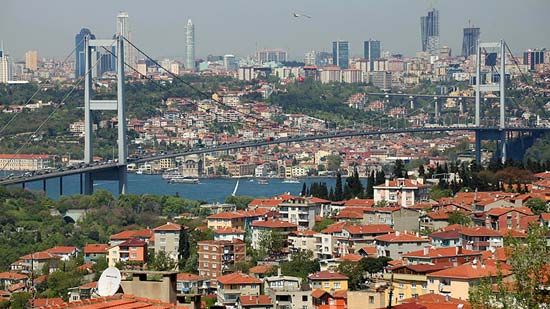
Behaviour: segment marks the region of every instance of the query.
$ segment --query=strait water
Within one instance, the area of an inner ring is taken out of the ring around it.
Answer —
[[[236,185],[237,179],[218,178],[200,179],[200,184],[171,184],[162,179],[160,175],[146,175],[128,174],[128,187],[129,193],[136,194],[173,195],[179,194],[180,197],[211,202],[223,202],[227,196],[231,195]],[[291,194],[297,195],[301,192],[304,181],[308,185],[314,182],[325,182],[329,188],[335,185],[335,178],[314,178],[300,179],[300,183],[283,183],[281,179],[269,179],[267,185],[260,185],[253,179],[241,177],[236,195],[246,195],[256,197],[270,197],[287,192]],[[80,177],[76,176],[63,177],[63,195],[68,195],[79,194],[80,190]],[[94,184],[94,190],[102,189],[107,190],[117,195],[118,189],[118,182],[114,181],[99,181]],[[48,196],[55,199],[59,198],[59,179],[52,179],[47,181],[47,188]],[[42,191],[43,186],[42,182],[34,182],[26,185],[26,189]],[[366,179],[364,179],[362,184],[366,185]]]

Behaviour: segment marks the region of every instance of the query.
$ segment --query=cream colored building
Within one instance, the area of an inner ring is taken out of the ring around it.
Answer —
[[[25,67],[30,70],[35,71],[37,70],[38,66],[38,52],[35,50],[30,50],[32,51],[27,51],[25,54]]]
[[[3,170],[16,171],[34,171],[46,169],[52,167],[52,161],[49,155],[20,154],[0,154],[0,166]]]

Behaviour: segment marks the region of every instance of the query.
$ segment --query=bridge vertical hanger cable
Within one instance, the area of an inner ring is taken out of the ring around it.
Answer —
[[[61,65],[64,65],[73,54],[76,50],[78,45],[82,44],[83,39],[81,39],[79,43],[75,45],[75,46],[71,51],[64,59],[61,63]],[[10,119],[0,130],[0,136],[4,131],[15,119],[18,115],[20,113],[14,113],[14,116],[10,118]],[[23,106],[25,106],[29,104],[35,96],[39,93],[42,88],[38,84],[38,88],[31,96],[26,102]]]
[[[25,148],[29,144],[32,139],[53,116],[62,106],[64,106],[65,102],[68,98],[74,91],[84,79],[85,75],[94,69],[100,62],[98,60],[83,76],[79,78],[79,79],[73,86],[69,92],[65,95],[61,101],[58,106],[56,106],[53,110],[48,116],[29,137],[17,150],[14,154],[15,155],[19,154],[23,148]],[[6,162],[0,169],[0,170],[4,170],[6,166],[12,162],[15,158],[12,158]],[[110,46],[111,48],[114,43]]]

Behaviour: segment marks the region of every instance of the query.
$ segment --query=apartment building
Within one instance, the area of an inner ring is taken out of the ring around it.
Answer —
[[[260,292],[262,281],[254,277],[239,272],[235,272],[217,278],[218,285],[217,298],[218,303],[228,307],[235,306],[239,297],[244,296],[256,296],[260,295]]]
[[[374,202],[377,203],[381,201],[385,201],[392,204],[396,204],[405,207],[413,206],[415,204],[421,201],[427,201],[429,196],[428,193],[428,187],[424,185],[421,179],[417,180],[413,180],[401,178],[394,180],[386,180],[384,184],[380,185],[374,186]]]
[[[243,240],[235,239],[230,241],[224,240],[211,240],[201,241],[197,243],[198,251],[198,268],[200,276],[216,280],[218,278],[229,271],[232,265],[233,265],[237,262],[244,261],[246,256],[246,246]]]
[[[176,261],[180,260],[179,259],[179,255],[180,241],[183,237],[182,232],[183,234],[184,229],[181,225],[173,223],[168,222],[168,223],[153,229],[154,237],[154,248],[156,253],[163,251],[171,258]]]
[[[312,202],[305,198],[299,197],[293,197],[283,203],[279,204],[279,211],[281,220],[286,221],[298,225],[298,229],[312,229],[315,224],[315,217],[321,214],[321,204],[319,203]]]

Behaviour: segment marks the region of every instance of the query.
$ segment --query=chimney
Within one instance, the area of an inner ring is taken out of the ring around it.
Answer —
[[[395,234],[396,236],[400,236],[400,232],[398,231],[396,231]]]
[[[278,277],[280,277],[282,275],[281,268],[282,267],[278,267],[277,272]]]
[[[450,301],[450,296],[451,295],[447,294],[445,296],[445,301],[448,302]]]
[[[428,255],[429,253],[429,247],[425,246],[423,249],[423,255]]]

